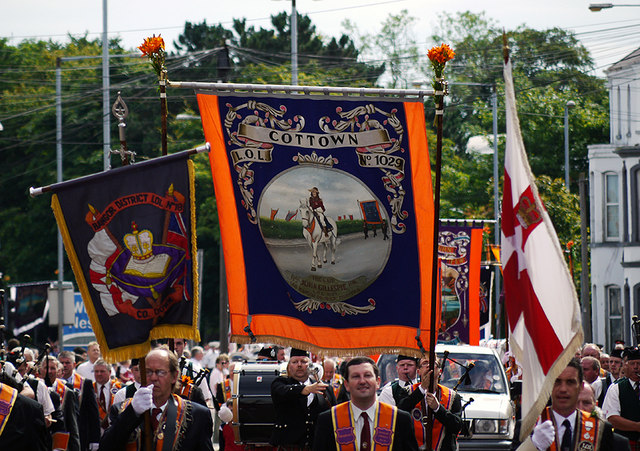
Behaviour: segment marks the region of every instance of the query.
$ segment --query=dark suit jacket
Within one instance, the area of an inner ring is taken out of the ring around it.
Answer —
[[[50,390],[50,396],[55,410],[52,417],[57,421],[51,425],[49,430],[52,435],[59,432],[65,433],[69,433],[68,451],[80,451],[80,442],[78,424],[79,407],[78,404],[78,395],[76,391],[72,389],[67,389],[61,401],[59,394],[54,390]]]
[[[435,413],[435,419],[443,425],[445,429],[445,436],[441,447],[441,451],[455,451],[457,448],[457,436],[462,428],[463,424],[461,417],[462,406],[461,405],[461,397],[456,393],[450,410],[445,409],[442,404]],[[398,405],[399,409],[410,412],[421,402],[424,396],[420,389],[415,389],[409,396],[402,399]]]
[[[393,445],[390,451],[418,451],[418,446],[413,429],[412,419],[408,413],[398,409],[398,415],[395,428]],[[313,451],[332,451],[337,449],[336,446],[333,425],[330,411],[322,412],[318,417],[313,445]]]
[[[270,443],[275,446],[293,445],[310,447],[313,441],[315,423],[319,414],[329,409],[330,405],[323,396],[314,395],[314,399],[310,406],[307,406],[307,396],[300,394],[305,386],[293,378],[281,376],[273,381],[271,387],[271,395],[276,416],[274,427]]]
[[[198,404],[185,400],[187,410],[184,415],[184,434],[180,433],[178,447],[182,450],[205,451],[214,451],[211,439],[213,432],[212,418],[209,410]],[[122,404],[110,407],[110,426],[105,432],[100,441],[100,451],[124,450],[132,433],[137,430],[144,432],[143,415],[137,416],[130,403],[121,413]],[[166,408],[175,412],[177,407],[171,398]],[[141,439],[139,443],[143,443],[144,435],[140,433]],[[165,442],[170,438],[165,436]]]
[[[0,450],[41,451],[46,451],[49,449],[48,444],[48,433],[46,429],[42,407],[39,403],[22,395],[18,395],[10,414],[4,429],[0,438]]]
[[[99,443],[101,431],[100,428],[100,423],[99,410],[91,379],[85,379],[81,389],[77,392],[79,399],[78,425],[80,440],[80,445],[82,450],[87,450],[90,443]],[[66,385],[73,390],[71,383]]]

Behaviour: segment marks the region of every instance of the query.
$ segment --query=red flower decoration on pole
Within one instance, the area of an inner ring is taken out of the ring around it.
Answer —
[[[435,93],[434,98],[436,106],[436,117],[443,114],[443,99],[447,92],[447,85],[444,78],[444,70],[447,62],[453,59],[456,53],[446,44],[442,43],[440,46],[436,46],[430,49],[427,56],[431,62],[435,76],[432,83]]]
[[[142,45],[137,48],[142,51],[142,57],[147,56],[159,78],[162,78],[162,74],[165,69],[164,67],[166,54],[165,49],[165,44],[163,39],[160,35],[156,37],[154,33],[154,35],[145,39]]]
[[[165,66],[165,62],[166,54],[164,41],[160,34],[157,38],[154,33],[154,36],[145,39],[142,45],[138,47],[142,52],[142,57],[147,56],[153,67],[158,77],[160,90],[161,110],[161,137],[162,155],[167,155],[167,113],[168,115],[166,93],[167,73]]]

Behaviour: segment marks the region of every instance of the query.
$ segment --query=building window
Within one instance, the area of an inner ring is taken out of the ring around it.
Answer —
[[[606,289],[607,300],[608,326],[608,342],[611,347],[617,340],[623,339],[624,335],[623,324],[623,307],[620,287],[616,286],[608,286]]]
[[[620,206],[619,201],[619,194],[618,175],[614,173],[607,173],[605,176],[605,191],[604,195],[605,203],[605,239],[612,239],[619,238],[619,210]]]

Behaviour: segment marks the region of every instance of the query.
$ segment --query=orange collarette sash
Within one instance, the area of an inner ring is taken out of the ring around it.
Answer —
[[[228,401],[232,397],[231,382],[228,378],[224,380],[224,384],[223,385],[225,401]]]
[[[76,372],[74,372],[73,375],[73,388],[76,389],[80,390],[82,387],[84,379],[81,375]]]
[[[424,398],[415,407],[411,412],[414,425],[414,430],[419,447],[423,447],[426,440],[426,432],[425,423],[427,411]],[[433,422],[432,433],[432,449],[438,451],[443,443],[445,433],[445,429],[441,423],[437,420]],[[438,388],[440,392],[439,402],[442,407],[449,410],[455,397],[455,392],[447,387],[442,385],[438,384]],[[412,384],[411,391],[419,390],[420,383]]]
[[[58,395],[60,396],[61,404],[62,402],[65,394],[67,389],[68,389],[64,380],[57,378],[54,382],[53,387]]]
[[[113,403],[113,399],[115,394],[122,386],[120,382],[112,379],[111,384],[108,395],[109,399],[108,406],[110,407]],[[104,420],[108,415],[108,409],[105,410],[100,404],[100,402],[98,402],[100,420]],[[94,381],[93,384],[94,391],[97,400],[98,393],[97,386],[97,382]]]
[[[186,413],[186,401],[178,395],[172,394],[172,398],[176,406],[176,414],[175,429],[173,437],[165,437],[166,423],[167,425],[167,416],[169,405],[165,408],[159,421],[157,429],[153,432],[154,444],[154,451],[163,451],[165,438],[172,440],[171,449],[176,449],[176,444],[181,434],[181,430],[185,427]],[[143,448],[143,436],[138,429],[138,434],[132,434],[132,437],[125,447],[125,451],[136,451]],[[132,398],[128,398],[121,404],[120,414],[131,404]]]
[[[0,435],[1,435],[8,420],[18,395],[18,391],[9,386],[5,384],[0,383]]]
[[[603,433],[603,421],[595,417],[593,417],[588,413],[577,409],[577,418],[578,431],[574,433],[574,444],[573,451],[584,450],[597,450]],[[541,414],[541,421],[551,420],[558,431],[558,426],[555,421],[555,417],[551,412],[551,407],[546,407]],[[552,444],[548,451],[558,451],[559,447],[556,439]]]
[[[344,402],[331,408],[331,414],[337,451],[358,451],[354,420],[350,402]],[[378,402],[376,408],[371,451],[387,451],[391,449],[393,445],[397,415],[397,408],[387,404]]]

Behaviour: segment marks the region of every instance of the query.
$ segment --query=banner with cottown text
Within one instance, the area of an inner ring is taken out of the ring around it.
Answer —
[[[428,346],[433,248],[433,199],[423,106],[421,102],[361,97],[288,95],[270,96],[257,93],[226,93],[222,96],[200,91],[198,99],[206,140],[211,144],[210,158],[220,223],[228,287],[232,341],[247,343],[253,335],[257,340],[295,346],[326,354],[370,354],[399,351],[417,354],[416,335]]]

